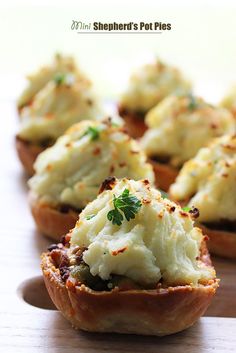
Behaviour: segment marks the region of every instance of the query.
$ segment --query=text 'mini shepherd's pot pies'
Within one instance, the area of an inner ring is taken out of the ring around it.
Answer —
[[[87,80],[82,80],[74,73],[69,72],[65,73],[56,73],[54,77],[44,85],[44,86],[34,97],[30,105],[24,107],[21,111],[20,129],[16,138],[16,145],[19,157],[26,171],[31,175],[34,173],[33,164],[38,154],[55,142],[57,138],[65,132],[71,125],[84,119],[94,119],[99,118],[102,114],[100,105],[91,88],[91,83]]]
[[[192,325],[206,310],[218,286],[214,269],[211,264],[201,229],[195,227],[191,214],[183,211],[181,207],[167,199],[163,199],[160,192],[150,186],[148,180],[135,181],[126,179],[118,180],[104,180],[101,192],[97,198],[86,206],[73,230],[64,237],[61,243],[49,247],[49,251],[42,255],[42,268],[46,286],[51,297],[56,306],[74,327],[88,331],[130,333],[162,336],[180,331]]]
[[[145,114],[158,103],[170,94],[179,93],[187,93],[190,91],[191,87],[189,82],[185,80],[180,71],[176,68],[164,63],[158,59],[154,62],[143,66],[134,72],[130,78],[127,89],[122,96],[119,105],[119,113],[125,119],[126,127],[130,135],[136,138],[142,136],[146,129],[144,121]]]
[[[78,218],[79,212],[91,201],[97,196],[102,181],[108,177],[114,175],[119,178],[126,177],[136,180],[147,178],[154,183],[154,173],[151,165],[146,162],[146,156],[141,150],[137,142],[130,137],[121,127],[113,124],[111,119],[103,122],[85,121],[79,123],[73,126],[61,137],[57,141],[54,145],[39,155],[34,166],[36,172],[34,176],[29,180],[31,209],[38,228],[45,234],[58,240],[72,228]]]
[[[200,149],[196,156],[192,159],[185,163],[177,178],[175,183],[170,188],[170,194],[173,199],[191,207],[192,206],[199,208],[200,215],[198,219],[199,225],[203,230],[204,234],[208,235],[210,239],[209,244],[209,248],[212,253],[226,257],[236,259],[236,135],[226,135],[212,141],[212,143],[207,147]]]
[[[181,96],[172,95],[168,97],[148,112],[145,120],[148,128],[141,140],[141,144],[151,162],[158,177],[157,179],[159,188],[167,191],[169,187],[174,181],[182,165],[196,154],[200,148],[206,145],[213,137],[217,137],[227,133],[234,133],[236,128],[236,122],[231,113],[225,109],[210,105],[200,98],[191,95]]]

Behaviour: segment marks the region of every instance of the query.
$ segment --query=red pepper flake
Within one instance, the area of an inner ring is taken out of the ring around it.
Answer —
[[[112,165],[111,164],[110,170],[110,174],[113,174],[115,169],[116,168]]]
[[[170,211],[171,213],[175,211],[176,207],[175,206],[171,206],[173,207],[170,207]]]
[[[218,128],[218,124],[214,123],[211,123],[210,126],[212,129],[217,129]]]
[[[116,182],[116,178],[113,176],[114,177],[109,177],[105,179],[101,185],[99,192],[99,194],[106,190],[112,190]]]
[[[180,215],[184,217],[188,217],[189,216],[187,212],[181,211],[180,210]]]
[[[29,107],[33,105],[34,101],[33,97],[27,104],[28,107],[29,105]]]
[[[66,281],[66,287],[70,290],[74,292],[75,292],[76,283],[76,279],[75,279],[70,276],[69,277]]]
[[[142,201],[143,204],[149,204],[152,202],[150,201],[152,200],[143,198]]]
[[[45,118],[48,119],[53,119],[54,118],[54,114],[52,113],[47,113],[46,115],[45,113]]]
[[[93,101],[91,99],[87,99],[87,103],[90,107],[91,106],[93,105]]]
[[[232,150],[232,151],[236,150],[236,146],[235,146],[228,144],[222,144],[222,147],[226,149]]]
[[[125,247],[114,251],[112,251],[112,255],[115,256],[119,254],[124,252],[126,249],[127,251],[127,247]]]
[[[126,166],[126,163],[125,162],[121,162],[120,164],[119,162],[119,165],[121,168]]]
[[[52,165],[50,164],[49,163],[46,167],[46,171],[48,171],[48,172],[52,170]]]
[[[61,243],[65,246],[70,242],[71,236],[71,232],[67,233],[66,235],[62,236],[61,241]]]
[[[57,248],[58,249],[54,249],[50,252],[50,256],[53,262],[56,267],[59,267],[61,259],[61,250]]]
[[[150,184],[149,180],[145,179],[140,181],[143,183],[147,190],[150,190]]]
[[[101,151],[101,148],[100,147],[96,147],[93,151],[93,155],[99,155]]]
[[[68,148],[72,146],[72,144],[73,143],[69,142],[65,144],[65,147],[69,147]]]

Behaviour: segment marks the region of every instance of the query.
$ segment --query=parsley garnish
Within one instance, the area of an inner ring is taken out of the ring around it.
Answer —
[[[65,83],[66,78],[66,74],[62,73],[57,73],[54,77],[54,81],[57,85],[61,85],[61,84]]]
[[[198,103],[195,97],[191,94],[188,95],[189,101],[188,108],[189,110],[193,110],[197,108],[198,107]]]
[[[95,218],[95,214],[91,214],[91,215],[86,216],[86,220],[89,220],[93,218],[94,216]]]
[[[142,205],[141,201],[135,196],[130,194],[128,189],[125,189],[122,194],[118,197],[117,198],[114,194],[113,197],[113,201],[114,209],[108,212],[107,217],[109,221],[112,221],[112,224],[121,225],[123,220],[124,220],[124,215],[127,221],[128,221],[135,218],[135,214],[137,214],[139,210]],[[123,214],[121,212],[122,210]]]
[[[160,192],[163,199],[168,198],[168,194],[162,190],[159,189],[159,193]]]
[[[181,209],[185,212],[188,212],[192,209],[190,207],[186,206]]]
[[[85,132],[83,136],[88,135],[90,135],[91,140],[93,141],[98,139],[100,135],[100,130],[96,127],[89,126],[87,130]]]

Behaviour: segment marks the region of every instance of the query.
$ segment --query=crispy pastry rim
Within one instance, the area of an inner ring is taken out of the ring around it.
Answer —
[[[59,269],[55,267],[49,251],[42,254],[42,259],[41,266],[45,283],[51,299],[64,316],[75,328],[93,332],[110,332],[162,336],[172,334],[183,330],[194,324],[204,313],[208,307],[217,289],[219,280],[216,279],[207,281],[205,284],[176,286],[164,288],[157,286],[157,289],[143,290],[138,289],[119,291],[118,287],[110,291],[95,291],[87,287],[83,284],[79,286],[71,286],[61,280]],[[210,266],[210,259],[206,248],[201,259]]]

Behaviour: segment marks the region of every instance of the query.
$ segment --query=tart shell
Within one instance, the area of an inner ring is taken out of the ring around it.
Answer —
[[[199,228],[201,228],[204,234],[205,234],[209,237],[208,246],[210,252],[216,255],[218,255],[227,258],[236,260],[236,233],[222,230],[212,229],[211,229],[206,226],[202,224],[198,224]]]
[[[136,139],[142,137],[145,132],[147,129],[147,127],[144,121],[145,114],[128,111],[127,109],[120,107],[118,108],[119,114],[123,119],[125,123],[125,128],[128,134],[132,137]]]
[[[37,157],[44,149],[46,148],[39,145],[34,144],[22,139],[18,136],[16,136],[16,141],[15,139],[17,153],[20,160],[25,170],[29,176],[33,175],[35,171],[34,170],[33,165]]]
[[[178,170],[173,167],[166,164],[157,162],[151,159],[149,159],[149,163],[152,165],[155,176],[155,183],[158,188],[166,192],[168,191],[170,186],[175,180],[178,174]]]
[[[117,287],[110,291],[95,291],[83,285],[71,286],[69,280],[65,283],[61,280],[59,269],[55,267],[49,251],[42,254],[42,261],[41,265],[45,283],[50,296],[56,306],[75,328],[93,332],[110,332],[162,336],[172,334],[183,330],[194,324],[199,317],[203,315],[210,303],[218,286],[218,280],[210,280],[205,284],[199,284],[195,286],[188,285],[163,288],[159,287],[151,290],[139,290],[135,289],[120,291]],[[205,260],[209,262],[209,255],[205,255]]]
[[[32,214],[35,222],[39,231],[48,237],[59,242],[62,236],[68,233],[70,229],[74,227],[77,220],[80,214],[72,210],[65,213],[55,208],[50,205],[43,203],[31,192],[29,194],[29,201]]]

